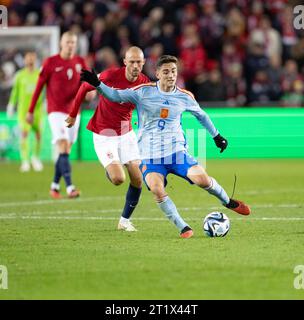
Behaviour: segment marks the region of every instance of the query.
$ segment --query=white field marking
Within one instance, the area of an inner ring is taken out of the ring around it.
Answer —
[[[249,195],[259,195],[270,194],[287,193],[302,193],[304,189],[300,188],[297,189],[291,188],[290,189],[286,188],[284,189],[269,189],[253,190],[239,191],[240,194]]]
[[[100,196],[96,197],[91,197],[75,199],[67,199],[51,200],[53,199],[45,200],[26,201],[18,202],[8,202],[0,203],[0,208],[3,207],[24,206],[29,205],[46,205],[53,204],[70,203],[71,201],[84,202],[89,202],[98,200],[103,201],[119,200],[124,199],[124,196]],[[262,190],[251,190],[240,192],[241,194],[248,195],[265,194],[286,193],[290,192],[295,193],[301,193],[304,191],[301,189],[266,189]],[[270,204],[266,204],[262,207],[270,207],[277,206],[281,207],[290,206],[289,204],[278,205]],[[193,209],[179,208],[186,210],[191,210]],[[292,204],[290,205],[296,207],[296,204]],[[212,207],[218,209],[222,207]],[[263,206],[258,206],[261,207]],[[201,208],[196,208],[199,209]]]
[[[39,211],[33,211],[29,213],[32,215],[42,215],[46,214],[50,215],[71,214],[91,214],[114,213],[121,213],[121,208],[116,209],[111,209],[89,210],[81,210],[77,209],[69,210],[63,210],[45,211],[47,212]],[[271,208],[275,207],[280,208],[300,208],[304,206],[297,204],[263,204],[261,205],[251,205],[251,209],[267,208]],[[220,211],[225,208],[222,206],[203,206],[199,207],[178,207],[178,210],[183,212],[188,211],[203,211],[207,209],[212,210],[218,210]],[[0,218],[2,214],[4,216],[16,215],[20,214],[20,212],[4,212],[0,214]],[[144,211],[148,212],[156,212],[160,211],[159,208],[152,208]]]
[[[29,216],[31,215],[23,216],[15,216],[9,215],[5,216],[0,216],[0,220],[109,220],[113,221],[118,220],[118,217],[112,217],[90,216]],[[241,220],[245,221],[246,219],[260,221],[304,221],[304,217],[264,217],[250,218],[244,217],[242,218],[230,218],[230,220]],[[132,219],[134,221],[166,221],[169,219],[163,218],[141,217]],[[203,218],[187,218],[188,221],[202,221]]]
[[[121,213],[121,208],[116,209],[84,210],[64,210],[42,211],[33,211],[29,213],[34,216],[37,215],[42,215],[46,214],[50,215],[69,214],[91,214],[114,213]],[[268,208],[275,208],[273,207],[282,208],[301,208],[302,205],[294,203],[281,204],[275,205],[277,204],[267,203],[269,204],[255,205],[251,205],[251,209]],[[188,211],[192,212],[193,211],[203,211],[207,209],[212,210],[216,210],[220,211],[225,207],[221,206],[216,206],[212,207],[208,206],[203,206],[201,207],[177,207],[178,210],[183,212]],[[6,212],[0,213],[0,215],[6,216],[10,216],[10,215],[14,216],[20,214],[20,212],[14,212]],[[149,212],[158,212],[160,208],[153,208],[145,211]]]
[[[44,200],[30,201],[16,202],[12,202],[0,203],[0,207],[20,206],[31,205],[41,205],[58,204],[70,202],[71,204],[73,201],[82,202],[87,202],[99,200],[102,201],[107,201],[116,200],[124,198],[123,196],[102,196],[98,197],[93,197],[74,199],[69,199],[49,200]]]
[[[264,208],[270,208],[274,207],[283,208],[299,208],[304,207],[304,204],[297,204],[291,203],[293,204],[268,204],[254,205],[250,205],[251,208],[257,208],[255,209]],[[178,207],[178,210],[185,211],[199,211],[208,208],[212,210],[222,210],[223,208],[223,206],[211,206],[213,207],[207,206],[203,206],[201,207]],[[152,209],[149,211],[159,211],[159,209],[155,208],[157,209]]]

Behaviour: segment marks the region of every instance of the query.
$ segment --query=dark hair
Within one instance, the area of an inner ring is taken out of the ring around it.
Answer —
[[[169,63],[173,63],[177,64],[178,60],[175,56],[169,55],[162,55],[158,60],[156,65],[157,69],[161,67],[164,64]]]

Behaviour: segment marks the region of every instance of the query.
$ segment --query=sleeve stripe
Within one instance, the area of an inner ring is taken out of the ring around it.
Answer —
[[[182,89],[178,87],[177,88],[178,90],[189,95],[194,101],[195,99],[195,98],[193,94],[189,91],[184,89]]]
[[[136,90],[143,87],[148,86],[156,86],[156,83],[150,82],[148,83],[146,83],[138,85],[132,88],[134,90]]]

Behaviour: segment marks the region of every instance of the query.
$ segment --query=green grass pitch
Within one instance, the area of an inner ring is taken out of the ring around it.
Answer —
[[[304,265],[304,170],[303,159],[286,160],[279,159],[253,160],[208,160],[207,172],[213,176],[231,193],[235,172],[238,178],[235,197],[245,201],[253,207],[251,216],[243,217],[220,206],[218,200],[200,189],[177,177],[169,176],[168,193],[175,202],[185,220],[193,227],[195,233],[192,239],[180,239],[174,226],[167,221],[152,199],[152,195],[144,188],[140,204],[134,213],[134,223],[139,230],[136,234],[116,230],[128,183],[118,187],[112,186],[105,177],[102,167],[97,163],[73,163],[74,182],[83,191],[80,199],[55,201],[48,198],[48,190],[53,172],[52,165],[47,165],[42,173],[18,173],[19,164],[0,164],[0,264],[8,268],[8,290],[0,289],[0,299],[300,299],[304,299],[304,289],[294,289],[294,280],[298,275],[293,272],[296,265]],[[219,209],[228,215],[231,221],[231,229],[225,238],[207,238],[202,231],[202,220],[206,214]]]

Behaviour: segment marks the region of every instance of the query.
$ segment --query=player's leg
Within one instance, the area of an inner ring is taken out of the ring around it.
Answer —
[[[93,134],[93,142],[95,151],[98,158],[100,162],[105,169],[106,175],[110,182],[117,186],[122,184],[125,180],[125,173],[122,165],[120,159],[118,151],[118,137],[116,136],[111,137],[94,133]]]
[[[122,230],[131,231],[137,231],[133,225],[130,220],[132,214],[138,204],[142,189],[142,175],[139,169],[139,161],[130,161],[126,166],[130,179],[130,183],[128,189],[125,200],[125,204],[118,224],[118,229]]]
[[[35,134],[35,143],[34,145],[32,159],[31,158],[32,165],[34,170],[38,172],[43,170],[43,165],[40,159],[41,143],[41,132],[40,121],[39,119],[39,123],[33,125],[32,128]]]
[[[80,123],[80,115],[77,115],[75,124],[72,128],[68,128],[67,129],[65,120],[68,116],[68,114],[63,114],[62,121],[64,125],[65,133],[65,134],[68,138],[68,143],[67,147],[66,144],[62,150],[62,158],[61,169],[62,175],[65,181],[67,194],[69,198],[76,198],[80,196],[80,191],[76,189],[72,182],[72,169],[69,157],[71,152],[72,146],[76,141],[77,140]]]
[[[131,216],[135,209],[139,201],[142,189],[142,176],[141,172],[139,168],[140,160],[140,156],[137,143],[137,138],[133,130],[126,134],[122,135],[119,140],[119,152],[120,158],[122,163],[126,166],[130,180],[130,182],[126,196],[125,204],[118,225],[118,229],[122,228],[129,231],[136,231],[135,227],[134,227],[130,221]]]
[[[76,198],[80,196],[80,192],[76,189],[72,182],[72,169],[69,157],[71,149],[71,145],[70,141],[63,139],[62,140],[58,140],[57,144],[59,152],[59,156],[57,161],[60,168],[61,174],[64,179],[66,187],[66,191],[69,198]]]
[[[187,176],[193,183],[202,188],[219,199],[224,206],[240,214],[245,215],[250,214],[250,210],[249,206],[238,200],[230,199],[223,187],[212,177],[210,177],[202,166],[198,165],[193,165],[188,169]]]
[[[59,184],[61,176],[64,178],[66,186],[67,193],[69,198],[74,198],[79,197],[80,193],[79,192],[72,183],[71,172],[71,167],[69,157],[71,145],[77,138],[77,134],[79,126],[79,116],[78,116],[74,127],[70,129],[66,127],[65,122],[67,115],[63,113],[57,112],[53,112],[48,116],[53,138],[53,143],[55,143],[59,154],[55,164],[55,172],[53,181],[51,185],[51,189],[50,193],[53,198],[59,198],[61,197],[59,192],[60,188]]]
[[[30,164],[29,159],[30,161],[29,148],[29,130],[24,128],[21,129],[20,144],[20,152],[21,162],[20,171],[22,172],[26,172],[30,171]]]
[[[119,162],[121,161],[114,161],[105,167],[107,177],[111,183],[117,186],[121,185],[125,180],[125,173],[123,167],[123,165]]]
[[[118,186],[122,184],[125,180],[125,174],[124,170],[119,154],[119,136],[106,136],[93,133],[93,138],[94,148],[100,162],[105,169],[107,177],[111,183]],[[137,231],[129,219],[131,214],[126,208],[123,212],[127,218],[121,217],[118,223],[118,229],[128,231]],[[128,200],[132,200],[134,198],[134,194],[133,189],[127,193],[125,208],[129,206]]]
[[[20,171],[21,172],[26,172],[30,171],[30,160],[29,139],[29,135],[31,128],[31,127],[26,121],[26,114],[22,109],[18,109],[18,124],[20,131],[19,149],[21,162]]]
[[[188,238],[192,237],[193,233],[192,229],[189,226],[182,218],[179,214],[177,209],[174,203],[167,194],[165,190],[165,178],[162,174],[155,172],[149,172],[144,177],[145,181],[150,190],[153,194],[156,201],[160,209],[164,212],[166,216],[178,229],[180,233],[180,236],[184,238]]]

